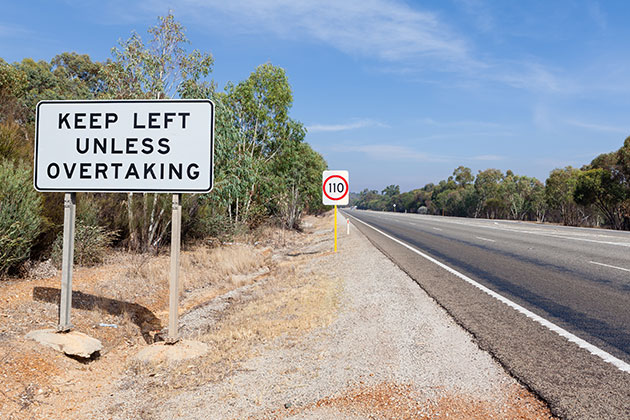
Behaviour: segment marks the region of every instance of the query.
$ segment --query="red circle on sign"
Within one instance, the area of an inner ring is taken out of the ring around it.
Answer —
[[[323,184],[323,192],[326,197],[331,200],[337,201],[342,199],[348,194],[349,186],[348,188],[348,183],[346,179],[339,175],[332,175],[325,180]],[[337,198],[333,198],[329,196],[326,192],[326,191],[325,187],[328,181],[333,178],[339,178],[344,182],[345,186],[345,192],[341,197]]]

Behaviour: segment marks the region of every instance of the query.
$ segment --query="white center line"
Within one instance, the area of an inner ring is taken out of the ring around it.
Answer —
[[[476,238],[482,240],[490,242],[497,242],[494,240],[490,239],[477,236],[476,237]]]
[[[442,229],[441,228],[433,227],[433,229],[438,231],[442,231]]]
[[[630,269],[619,267],[607,264],[597,262],[593,261],[589,261],[589,263],[607,267],[616,269],[628,272],[630,272]]]

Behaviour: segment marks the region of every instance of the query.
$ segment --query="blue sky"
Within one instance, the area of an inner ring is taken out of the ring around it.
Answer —
[[[134,30],[147,39],[146,29],[156,24],[156,17],[173,10],[175,17],[185,25],[192,47],[211,52],[216,59],[212,77],[222,89],[226,82],[244,80],[256,66],[268,61],[285,69],[295,94],[291,116],[308,126],[307,141],[325,157],[331,169],[349,169],[352,191],[397,184],[405,191],[447,178],[459,164],[478,170],[497,168],[545,180],[552,169],[569,165],[580,167],[598,154],[618,149],[630,132],[630,3],[626,1],[561,0],[551,1],[515,1],[446,0],[424,1],[354,0],[260,0],[110,1],[70,0],[62,1],[4,1],[0,18],[0,56],[11,63],[26,57],[48,60],[64,50],[86,53],[98,61],[110,58],[110,49]]]

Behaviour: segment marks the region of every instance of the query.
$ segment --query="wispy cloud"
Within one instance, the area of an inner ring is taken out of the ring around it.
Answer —
[[[593,153],[581,154],[560,157],[556,156],[541,157],[533,160],[533,164],[540,166],[550,168],[562,168],[568,166],[570,166],[578,168],[585,164],[589,163],[594,157],[598,155],[602,151],[594,151]]]
[[[457,83],[466,84],[468,80],[480,83],[499,83],[519,89],[542,91],[566,91],[566,78],[556,76],[557,71],[549,68],[532,57],[515,58],[511,61],[500,60],[490,54],[483,54],[461,28],[455,28],[444,15],[430,11],[414,3],[397,0],[229,0],[182,0],[174,6],[167,0],[145,0],[140,7],[142,12],[173,9],[178,16],[186,16],[204,26],[227,31],[236,35],[270,35],[292,41],[316,43],[330,46],[349,55],[370,60],[368,66],[387,72],[405,74],[408,78],[414,75],[450,72],[459,76]],[[462,0],[462,4],[481,29],[490,30],[496,24],[487,7],[476,0]]]
[[[368,145],[339,145],[332,148],[337,152],[356,152],[365,154],[376,160],[424,162],[451,163],[457,163],[471,161],[499,161],[507,159],[503,156],[489,154],[485,155],[469,156],[451,156],[432,154],[418,151],[412,148],[406,146],[390,144],[370,144]]]
[[[485,121],[469,120],[443,121],[439,121],[428,117],[420,119],[420,123],[427,125],[438,127],[465,127],[488,128],[505,128],[504,125],[498,123]]]
[[[444,157],[420,152],[408,147],[398,145],[386,144],[372,144],[368,145],[341,145],[334,147],[335,151],[342,152],[356,152],[363,153],[374,159],[381,160],[410,161],[421,162],[446,162],[450,160]]]
[[[441,139],[455,141],[460,141],[464,138],[470,138],[474,137],[483,138],[511,137],[515,136],[516,128],[512,126],[489,121],[475,120],[436,120],[428,117],[417,120],[420,124],[427,126],[427,131],[434,131],[437,133],[430,136],[423,137],[422,140],[430,140]]]
[[[489,11],[486,3],[479,0],[458,0],[457,3],[461,5],[464,12],[471,16],[475,27],[480,31],[485,33],[490,32],[495,29],[495,24],[493,16]]]
[[[491,80],[498,81],[515,88],[529,90],[545,92],[573,92],[576,88],[568,79],[558,77],[559,71],[537,62],[535,58],[530,57],[521,60],[511,61],[495,61],[490,67],[484,76]]]
[[[23,37],[27,35],[31,35],[34,33],[26,27],[19,25],[13,24],[9,24],[0,22],[0,37],[10,37],[14,38]]]
[[[341,124],[314,124],[306,127],[308,132],[334,132],[351,130],[364,128],[369,127],[380,127],[384,128],[388,127],[387,125],[374,120],[366,119],[362,119],[364,120],[359,120]]]
[[[565,122],[570,125],[582,128],[598,131],[618,133],[622,133],[629,134],[630,132],[630,126],[626,127],[617,126],[600,124],[596,124],[585,122],[573,120],[566,120]]]
[[[594,1],[589,1],[586,8],[588,14],[595,23],[602,29],[607,29],[607,19],[606,14],[602,11],[600,6],[598,2]]]
[[[493,155],[489,154],[491,155],[480,155],[467,158],[464,158],[464,160],[481,161],[501,161],[507,159],[503,156],[497,155]]]
[[[434,13],[413,8],[403,2],[388,0],[321,0],[317,1],[305,0],[185,0],[180,3],[182,12],[195,10],[190,15],[199,19],[210,25],[225,25],[227,21],[231,32],[250,33],[271,33],[290,40],[303,39],[328,44],[348,54],[373,57],[386,61],[397,61],[424,57],[449,62],[469,61],[467,42],[453,31]],[[150,3],[159,10],[167,4],[164,0],[154,0]]]

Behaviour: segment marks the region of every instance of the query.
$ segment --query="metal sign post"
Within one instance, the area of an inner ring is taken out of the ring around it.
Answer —
[[[181,215],[182,211],[181,200],[182,194],[173,194],[172,201],[172,219],[170,269],[169,296],[169,314],[168,335],[166,341],[169,344],[174,344],[179,340],[178,329],[178,313],[179,291],[179,267],[181,236]]]
[[[73,326],[70,321],[71,316],[72,296],[72,276],[75,230],[76,204],[76,193],[65,193],[64,204],[64,228],[63,239],[62,262],[61,289],[61,294],[59,310],[59,322],[57,331],[64,332],[71,330]]]

